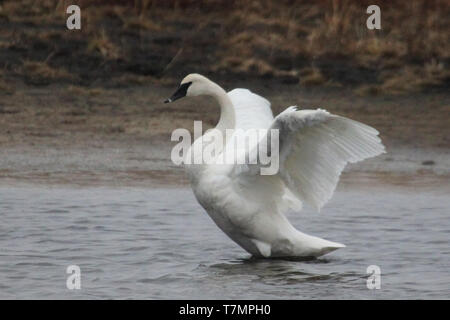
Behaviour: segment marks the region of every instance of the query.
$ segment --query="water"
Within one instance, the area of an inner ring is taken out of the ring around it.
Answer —
[[[340,188],[331,202],[319,214],[307,209],[300,214],[290,214],[289,218],[297,228],[308,233],[343,243],[348,247],[311,261],[273,260],[255,260],[225,236],[214,224],[195,200],[189,188],[71,187],[30,186],[0,187],[0,298],[41,299],[105,299],[109,298],[138,299],[351,299],[450,298],[450,232],[448,188],[403,189],[398,187]],[[67,290],[66,285],[66,267],[77,264],[81,269],[81,290]],[[365,269],[370,265],[378,265],[381,269],[381,290],[369,290],[366,285],[368,275]]]

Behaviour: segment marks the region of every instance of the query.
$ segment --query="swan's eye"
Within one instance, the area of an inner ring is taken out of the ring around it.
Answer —
[[[168,99],[163,102],[167,103],[172,102],[186,96],[188,88],[193,83],[191,82],[186,82],[188,83],[181,84],[173,95]]]

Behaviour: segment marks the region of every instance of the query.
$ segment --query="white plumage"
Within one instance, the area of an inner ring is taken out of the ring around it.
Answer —
[[[185,165],[195,196],[217,225],[232,239],[252,255],[266,257],[292,256],[297,257],[316,257],[345,246],[341,244],[305,234],[295,229],[285,217],[284,212],[289,209],[299,210],[303,201],[319,210],[332,196],[345,165],[354,162],[378,155],[384,152],[384,148],[378,136],[378,130],[353,120],[335,115],[321,109],[313,110],[299,110],[295,107],[290,107],[274,118],[268,101],[246,89],[235,89],[227,93],[215,83],[198,74],[190,74],[182,81],[181,86],[188,86],[185,96],[206,95],[214,96],[221,108],[221,116],[216,129],[222,131],[229,129],[279,129],[279,172],[274,175],[260,175],[260,164],[215,164]],[[238,150],[247,153],[247,157],[253,157],[246,150]],[[230,147],[228,143],[224,148],[223,153]],[[262,140],[254,142],[253,148]]]

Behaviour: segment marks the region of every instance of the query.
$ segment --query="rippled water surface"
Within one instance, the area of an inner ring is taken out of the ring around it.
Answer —
[[[24,186],[11,188],[0,187],[0,298],[73,299],[129,298],[134,299],[228,299],[232,298],[253,299],[347,299],[450,298],[450,251],[449,190],[382,188],[363,189],[352,187],[337,191],[333,199],[319,214],[307,209],[299,214],[290,214],[289,218],[297,228],[307,233],[343,243],[348,246],[314,261],[255,260],[225,236],[213,223],[196,201],[188,188],[158,188],[50,187]],[[66,267],[77,264],[81,269],[81,290],[67,290],[66,285]],[[378,265],[381,269],[381,290],[369,290],[366,285],[368,265]]]

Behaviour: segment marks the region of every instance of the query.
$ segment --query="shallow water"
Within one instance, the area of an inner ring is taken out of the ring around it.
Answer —
[[[198,204],[188,188],[163,188],[45,187],[31,186],[0,187],[0,298],[65,299],[103,299],[107,298],[142,299],[334,299],[349,299],[450,298],[450,232],[448,187],[416,189],[392,187],[348,188],[340,187],[332,200],[319,214],[307,209],[299,214],[290,214],[289,218],[297,228],[307,233],[346,244],[346,247],[313,261],[255,260],[225,236],[214,224]],[[81,269],[81,290],[66,289],[66,267],[77,264]],[[378,265],[381,269],[381,290],[369,290],[366,285],[368,275],[365,269],[370,265]]]

